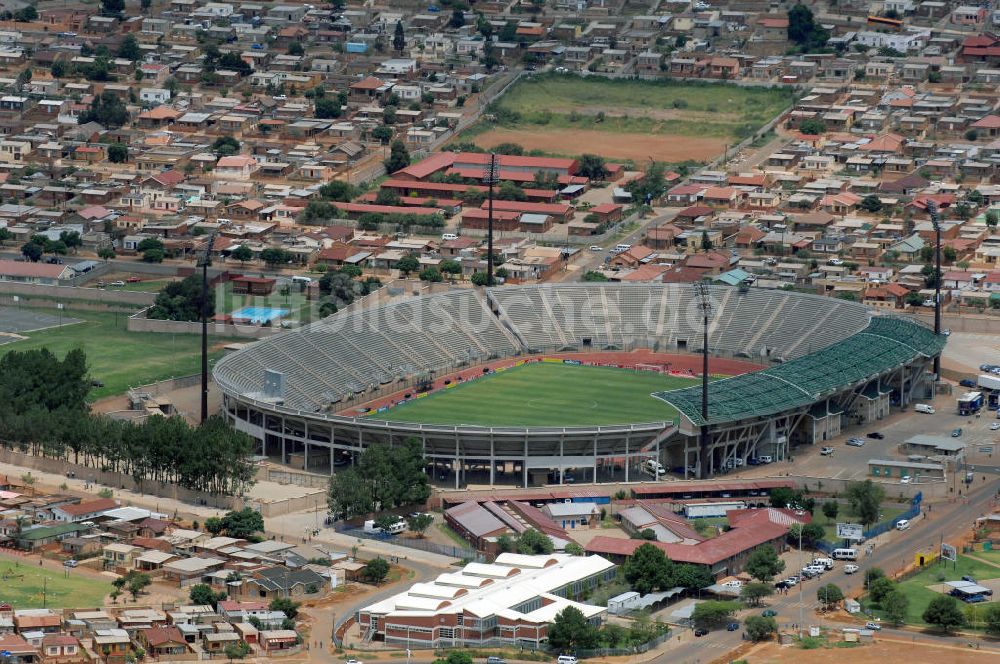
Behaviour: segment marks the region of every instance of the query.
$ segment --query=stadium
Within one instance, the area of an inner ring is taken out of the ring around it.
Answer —
[[[224,398],[224,413],[234,426],[260,441],[260,453],[315,472],[331,472],[374,443],[397,444],[411,436],[420,440],[437,479],[458,487],[470,484],[535,485],[548,482],[648,480],[653,458],[686,477],[718,474],[763,456],[784,460],[793,445],[818,443],[839,435],[843,427],[874,421],[928,394],[931,363],[944,347],[945,338],[910,320],[880,314],[854,302],[788,291],[722,286],[708,287],[710,375],[707,422],[701,415],[702,298],[690,285],[610,283],[458,289],[342,312],[312,324],[259,341],[220,360],[212,372]]]

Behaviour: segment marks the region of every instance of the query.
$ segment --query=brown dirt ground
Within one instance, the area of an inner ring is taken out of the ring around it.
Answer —
[[[911,664],[927,664],[947,662],[949,664],[984,664],[995,661],[997,657],[996,653],[959,646],[940,646],[924,643],[911,643],[901,640],[879,639],[876,643],[848,649],[838,648],[806,650],[795,647],[782,647],[774,642],[745,655],[747,660],[756,664],[801,664],[805,662],[812,664],[842,664],[846,661],[856,664],[883,664],[887,661],[907,662]]]
[[[538,149],[549,153],[572,155],[586,151],[612,158],[642,161],[652,158],[657,161],[674,162],[689,160],[706,161],[723,152],[728,141],[724,138],[665,135],[630,134],[570,129],[512,130],[499,128],[488,131],[475,137],[475,144],[487,149],[504,142],[515,142],[530,150]]]

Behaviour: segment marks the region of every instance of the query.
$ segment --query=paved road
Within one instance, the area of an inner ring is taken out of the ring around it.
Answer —
[[[904,534],[892,533],[882,537],[873,554],[859,560],[860,568],[879,567],[889,573],[899,570],[912,561],[914,552],[928,546],[936,548],[943,536],[946,540],[965,534],[972,525],[975,518],[982,514],[989,499],[1000,490],[1000,478],[986,483],[973,490],[968,504],[961,502],[939,505],[932,510],[929,519],[916,521],[911,529]],[[807,625],[820,623],[814,612],[817,605],[815,594],[819,584],[833,583],[842,588],[848,597],[860,591],[864,574],[847,575],[842,572],[842,566],[822,576],[821,580],[814,579],[792,589],[788,595],[771,597],[767,606],[778,612],[777,621],[780,627],[796,623]],[[688,632],[655,659],[658,664],[693,664],[712,661],[742,644],[741,633],[718,631],[700,639],[693,639]],[[969,641],[968,637],[917,633],[903,630],[885,629],[882,634],[904,639],[941,643],[961,644]],[[995,650],[1000,654],[1000,644],[984,641],[982,648]],[[756,610],[744,612],[741,617],[760,612]],[[788,574],[796,573],[789,569]]]

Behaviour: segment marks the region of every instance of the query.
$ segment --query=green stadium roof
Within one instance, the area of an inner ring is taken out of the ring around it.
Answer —
[[[924,327],[898,318],[877,317],[861,332],[819,351],[758,372],[749,373],[714,382],[709,385],[709,423],[720,423],[770,415],[810,404],[825,396],[905,364],[918,357],[933,357],[941,352],[947,339]],[[656,397],[672,405],[697,427],[705,423],[701,416],[701,386],[654,393]]]

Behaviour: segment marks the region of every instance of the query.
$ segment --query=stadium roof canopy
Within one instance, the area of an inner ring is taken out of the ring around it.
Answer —
[[[919,325],[898,318],[876,317],[860,332],[821,350],[762,371],[745,374],[713,382],[709,386],[709,424],[720,423],[771,415],[809,405],[827,396],[901,366],[919,356],[932,357],[943,350],[946,339]],[[672,405],[697,427],[706,423],[701,416],[701,386],[654,393],[656,397]]]

